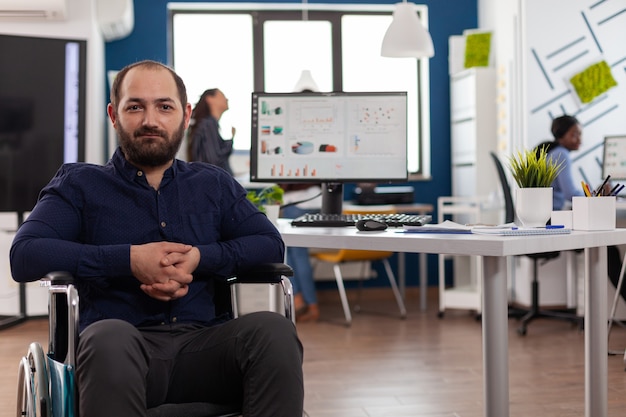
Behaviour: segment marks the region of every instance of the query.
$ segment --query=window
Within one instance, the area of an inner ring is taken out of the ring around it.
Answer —
[[[288,21],[268,20],[264,26],[264,72],[265,76],[264,85],[264,92],[292,92],[303,70],[306,69],[310,71],[315,82],[321,91],[333,91],[332,75],[332,27],[329,21]]]
[[[206,88],[220,88],[229,99],[229,110],[222,117],[220,124],[223,132],[230,132],[232,126],[236,127],[235,149],[249,151],[251,93],[255,91],[274,92],[292,92],[303,70],[309,70],[320,91],[372,92],[377,91],[407,91],[409,100],[408,117],[409,124],[408,163],[410,173],[429,177],[429,149],[430,145],[428,73],[427,61],[408,58],[384,58],[380,56],[380,46],[385,32],[391,21],[392,6],[364,5],[316,5],[290,4],[256,4],[254,9],[250,9],[250,3],[170,3],[170,63],[186,82],[192,106]],[[427,10],[423,7],[418,10],[422,13]]]

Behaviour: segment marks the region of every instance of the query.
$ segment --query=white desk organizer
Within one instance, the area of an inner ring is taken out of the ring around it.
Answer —
[[[575,230],[591,231],[612,230],[616,229],[616,198],[611,196],[603,197],[588,197],[576,196],[572,198],[573,228]]]

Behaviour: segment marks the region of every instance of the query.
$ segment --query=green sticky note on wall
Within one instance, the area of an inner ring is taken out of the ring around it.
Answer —
[[[570,80],[570,82],[575,90],[582,104],[591,103],[595,98],[601,95],[617,84],[606,61],[601,61],[590,66],[583,71],[573,76]]]
[[[466,35],[466,41],[464,67],[466,68],[477,67],[485,67],[489,66],[489,62],[492,32],[484,32],[482,33],[474,33]]]

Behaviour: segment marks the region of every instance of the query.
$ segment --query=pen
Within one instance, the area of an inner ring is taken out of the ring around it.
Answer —
[[[615,192],[614,194],[615,196],[619,195],[619,194],[622,190],[624,187],[623,183]]]
[[[529,229],[562,229],[566,226],[562,225],[545,225],[547,226],[532,227],[526,228]],[[511,226],[511,230],[519,230],[520,228],[516,226],[512,227]]]
[[[609,173],[601,185],[594,191],[594,196],[598,196],[601,195],[602,192],[604,187],[607,183],[611,176]]]
[[[613,196],[615,192],[620,186],[620,184],[618,183],[610,190],[609,195],[612,196]]]
[[[583,189],[583,191],[586,197],[591,197],[588,185],[583,181],[581,181],[581,185]]]

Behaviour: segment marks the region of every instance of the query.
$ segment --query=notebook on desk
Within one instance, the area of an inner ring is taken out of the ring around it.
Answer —
[[[438,224],[426,225],[421,227],[409,226],[403,226],[404,232],[413,233],[455,234],[478,234],[508,236],[541,235],[566,234],[571,233],[571,229],[561,226],[531,227],[532,228],[519,227],[512,223],[494,226],[482,225],[464,225],[448,220]]]
[[[475,234],[496,235],[501,236],[514,236],[537,235],[571,234],[571,229],[561,228],[542,227],[532,228],[525,228],[521,227],[509,228],[488,228],[472,228],[472,233]]]

